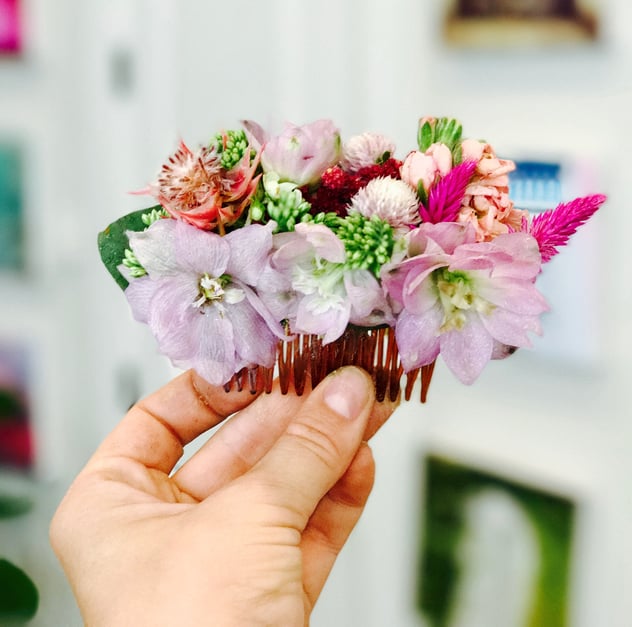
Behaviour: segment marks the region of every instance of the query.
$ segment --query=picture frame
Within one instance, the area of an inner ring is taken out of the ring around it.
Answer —
[[[420,536],[417,584],[417,607],[428,627],[496,625],[546,625],[550,627],[568,627],[569,623],[573,547],[578,506],[570,497],[552,492],[546,487],[531,485],[446,457],[430,454],[425,459],[425,504]]]
[[[5,56],[15,56],[21,54],[23,42],[22,39],[20,0],[0,0],[0,57]]]
[[[26,243],[24,161],[24,152],[21,145],[18,141],[10,139],[3,139],[0,135],[0,274],[13,273],[20,273],[25,270],[27,259]]]
[[[594,42],[599,37],[599,6],[595,0],[445,0],[444,40],[451,46],[473,48],[510,48],[572,45]]]
[[[35,439],[33,413],[34,409],[34,385],[32,355],[31,349],[26,343],[0,338],[0,467],[13,469],[26,472],[33,470],[35,463]]]

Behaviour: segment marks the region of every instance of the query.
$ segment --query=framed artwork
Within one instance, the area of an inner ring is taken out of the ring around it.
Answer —
[[[22,43],[19,4],[19,0],[0,0],[0,55],[14,55],[20,53]]]
[[[31,417],[31,369],[29,350],[25,346],[0,343],[0,467],[8,467],[29,470],[34,466],[34,441]]]
[[[493,624],[508,627],[568,627],[568,613],[571,558],[576,506],[570,499],[527,485],[438,457],[427,457],[424,518],[419,546],[417,605],[428,627],[488,627]]]
[[[446,2],[446,14],[445,33],[446,39],[450,44],[479,47],[495,47],[538,46],[546,44],[574,43],[596,39],[598,32],[598,18],[597,3],[593,0],[453,0]]]
[[[17,143],[10,142],[0,143],[0,272],[7,271],[15,272],[24,269],[25,261],[25,251],[23,205],[23,167],[22,151]]]

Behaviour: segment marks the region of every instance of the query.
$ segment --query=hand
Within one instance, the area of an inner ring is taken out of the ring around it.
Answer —
[[[307,396],[281,395],[277,388],[255,400],[248,392],[226,394],[223,389],[210,386],[190,370],[135,406],[98,449],[68,491],[51,523],[51,542],[67,574],[86,624],[91,627],[146,626],[301,626],[309,624],[309,616],[337,556],[361,514],[373,484],[374,468],[371,451],[365,442],[391,414],[396,405],[374,402],[373,384],[367,374],[356,368],[345,368],[330,375]],[[239,410],[194,456],[171,475],[185,444]]]

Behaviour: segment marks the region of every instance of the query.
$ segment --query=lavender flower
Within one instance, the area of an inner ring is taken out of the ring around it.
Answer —
[[[548,308],[544,299],[534,286],[534,280],[540,270],[540,256],[536,240],[525,233],[512,233],[499,236],[491,243],[476,242],[476,232],[471,226],[452,223],[423,224],[410,235],[408,250],[409,259],[383,269],[382,280],[390,296],[401,308],[396,325],[396,338],[403,366],[406,371],[431,363],[441,353],[448,367],[463,383],[470,384],[477,378],[488,361],[496,355],[500,345],[522,347],[531,345],[526,331],[540,332],[538,316]]]
[[[133,280],[125,292],[135,318],[149,325],[162,352],[178,367],[191,367],[212,384],[219,385],[227,382],[235,372],[246,366],[260,365],[271,367],[274,363],[278,338],[284,338],[284,330],[263,304],[252,288],[257,282],[272,247],[272,223],[266,226],[253,225],[233,231],[224,237],[200,230],[181,221],[160,219],[145,231],[128,233],[131,249],[148,274],[144,277]]]
[[[352,268],[346,264],[346,255],[343,242],[327,226],[307,223],[297,224],[294,232],[275,235],[275,245],[278,249],[270,258],[270,267],[265,270],[258,285],[259,293],[266,304],[277,316],[289,320],[291,329],[297,333],[322,335],[324,345],[341,336],[349,322],[363,326],[370,326],[393,322],[393,316],[382,289],[375,276],[368,269]]]

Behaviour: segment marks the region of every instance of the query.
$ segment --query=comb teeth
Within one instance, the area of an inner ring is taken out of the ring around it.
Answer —
[[[420,402],[425,403],[434,368],[434,362],[404,374],[397,348],[394,331],[391,327],[367,328],[349,326],[339,339],[323,346],[321,338],[314,335],[297,335],[291,340],[278,342],[276,367],[266,368],[261,366],[241,369],[224,387],[226,391],[247,389],[253,394],[260,392],[271,393],[275,369],[278,374],[281,393],[286,394],[291,391],[300,396],[307,390],[317,386],[328,374],[343,366],[351,365],[361,367],[370,374],[374,382],[377,400],[381,402],[388,398],[391,402],[397,399],[401,390],[403,379],[405,375],[404,398],[410,400],[416,380],[421,373],[421,385]]]

